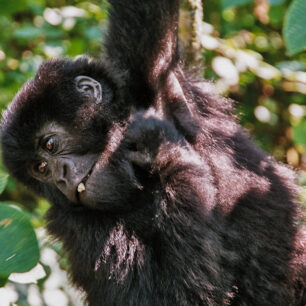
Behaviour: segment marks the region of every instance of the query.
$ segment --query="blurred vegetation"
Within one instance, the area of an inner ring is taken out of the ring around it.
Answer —
[[[291,164],[298,171],[300,186],[306,186],[306,51],[306,6],[304,0],[207,0],[202,2],[198,0],[185,0],[182,4],[180,23],[180,35],[186,58],[186,67],[214,82],[219,92],[232,98],[237,101],[237,112],[243,125],[250,130],[258,145],[275,156],[277,160]],[[107,26],[107,1],[57,0],[24,0],[14,1],[0,0],[0,88],[0,109],[4,110],[25,81],[31,79],[43,60],[55,57],[74,57],[85,53],[97,58],[101,52],[100,48]],[[35,251],[22,253],[25,261],[37,256],[37,243],[41,251],[40,263],[24,278],[17,274],[12,274],[5,288],[0,289],[1,301],[13,301],[20,305],[78,305],[79,300],[67,285],[67,281],[55,261],[56,254],[61,254],[60,245],[50,242],[42,229],[44,225],[43,216],[48,207],[47,202],[34,196],[7,176],[6,172],[0,162],[0,200],[7,201],[0,212],[0,245],[6,244],[6,251],[18,254],[18,250],[14,249],[14,240],[9,244],[4,241],[4,237],[18,238],[21,231],[29,230],[29,220],[35,229],[38,238],[25,243],[27,250]],[[19,258],[14,258],[16,266],[0,270],[0,286],[5,283],[11,272],[21,272]],[[24,220],[18,222],[13,217],[20,214],[17,208],[8,201],[22,204],[26,211]],[[17,222],[14,234],[8,230],[13,222]],[[66,265],[65,258],[59,263],[63,269]],[[305,187],[301,198],[306,201]],[[37,282],[38,286],[33,287],[32,282]]]

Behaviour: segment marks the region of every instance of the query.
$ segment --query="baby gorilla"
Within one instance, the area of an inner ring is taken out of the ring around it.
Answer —
[[[235,121],[230,100],[216,96],[210,84],[190,79],[182,70],[178,50],[177,35],[179,0],[111,0],[110,23],[105,46],[107,55],[99,61],[92,61],[84,57],[74,61],[54,60],[44,63],[39,69],[34,79],[23,86],[2,118],[2,140],[3,161],[13,177],[50,201],[51,206],[46,216],[48,222],[47,229],[52,236],[62,241],[69,258],[71,281],[84,292],[88,305],[278,305],[306,305],[305,235],[298,225],[300,211],[296,198],[294,175],[286,166],[279,164],[255,147],[244,130]]]

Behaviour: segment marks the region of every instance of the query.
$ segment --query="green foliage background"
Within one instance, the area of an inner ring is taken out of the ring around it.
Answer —
[[[206,79],[216,82],[217,90],[237,101],[237,112],[243,125],[249,129],[258,145],[275,156],[277,160],[288,163],[296,168],[301,186],[306,186],[306,75],[305,30],[306,26],[305,11],[301,14],[301,8],[304,8],[302,0],[204,0],[204,22],[197,25],[193,30],[198,32],[196,39],[192,33],[192,17],[195,12],[191,7],[195,0],[185,0],[182,5],[180,25],[180,33],[187,58],[186,66],[190,68],[200,63],[204,68],[202,74]],[[0,107],[3,111],[22,85],[35,75],[36,70],[43,60],[55,57],[75,57],[84,53],[97,58],[101,52],[100,48],[107,26],[107,9],[108,5],[106,1],[58,0],[22,0],[16,1],[0,0]],[[48,206],[47,202],[38,198],[9,178],[7,185],[1,182],[7,181],[5,169],[0,162],[1,191],[6,187],[0,197],[1,201],[12,201],[22,204],[30,214],[31,222],[35,229],[43,227],[44,223],[43,216]],[[227,68],[220,71],[220,63],[225,63]],[[200,59],[194,55],[194,49],[201,55]],[[51,245],[52,248],[58,251],[58,245]],[[305,188],[301,198],[306,199]],[[195,39],[198,43],[198,48],[194,47]],[[46,245],[40,241],[40,248]],[[293,15],[288,15],[291,10]]]

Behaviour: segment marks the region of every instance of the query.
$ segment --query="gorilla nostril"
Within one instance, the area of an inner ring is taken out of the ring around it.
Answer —
[[[63,178],[65,178],[68,172],[68,166],[64,164],[63,167]]]

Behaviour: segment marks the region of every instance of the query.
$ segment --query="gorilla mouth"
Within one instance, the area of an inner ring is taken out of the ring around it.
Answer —
[[[77,187],[77,192],[80,193],[86,190],[86,188],[83,182],[79,183],[79,185]]]
[[[83,178],[77,186],[76,193],[76,197],[78,201],[79,203],[80,201],[80,195],[81,193],[86,191],[86,183],[87,181],[91,175],[95,167],[96,163],[93,163],[93,164],[86,176]]]

